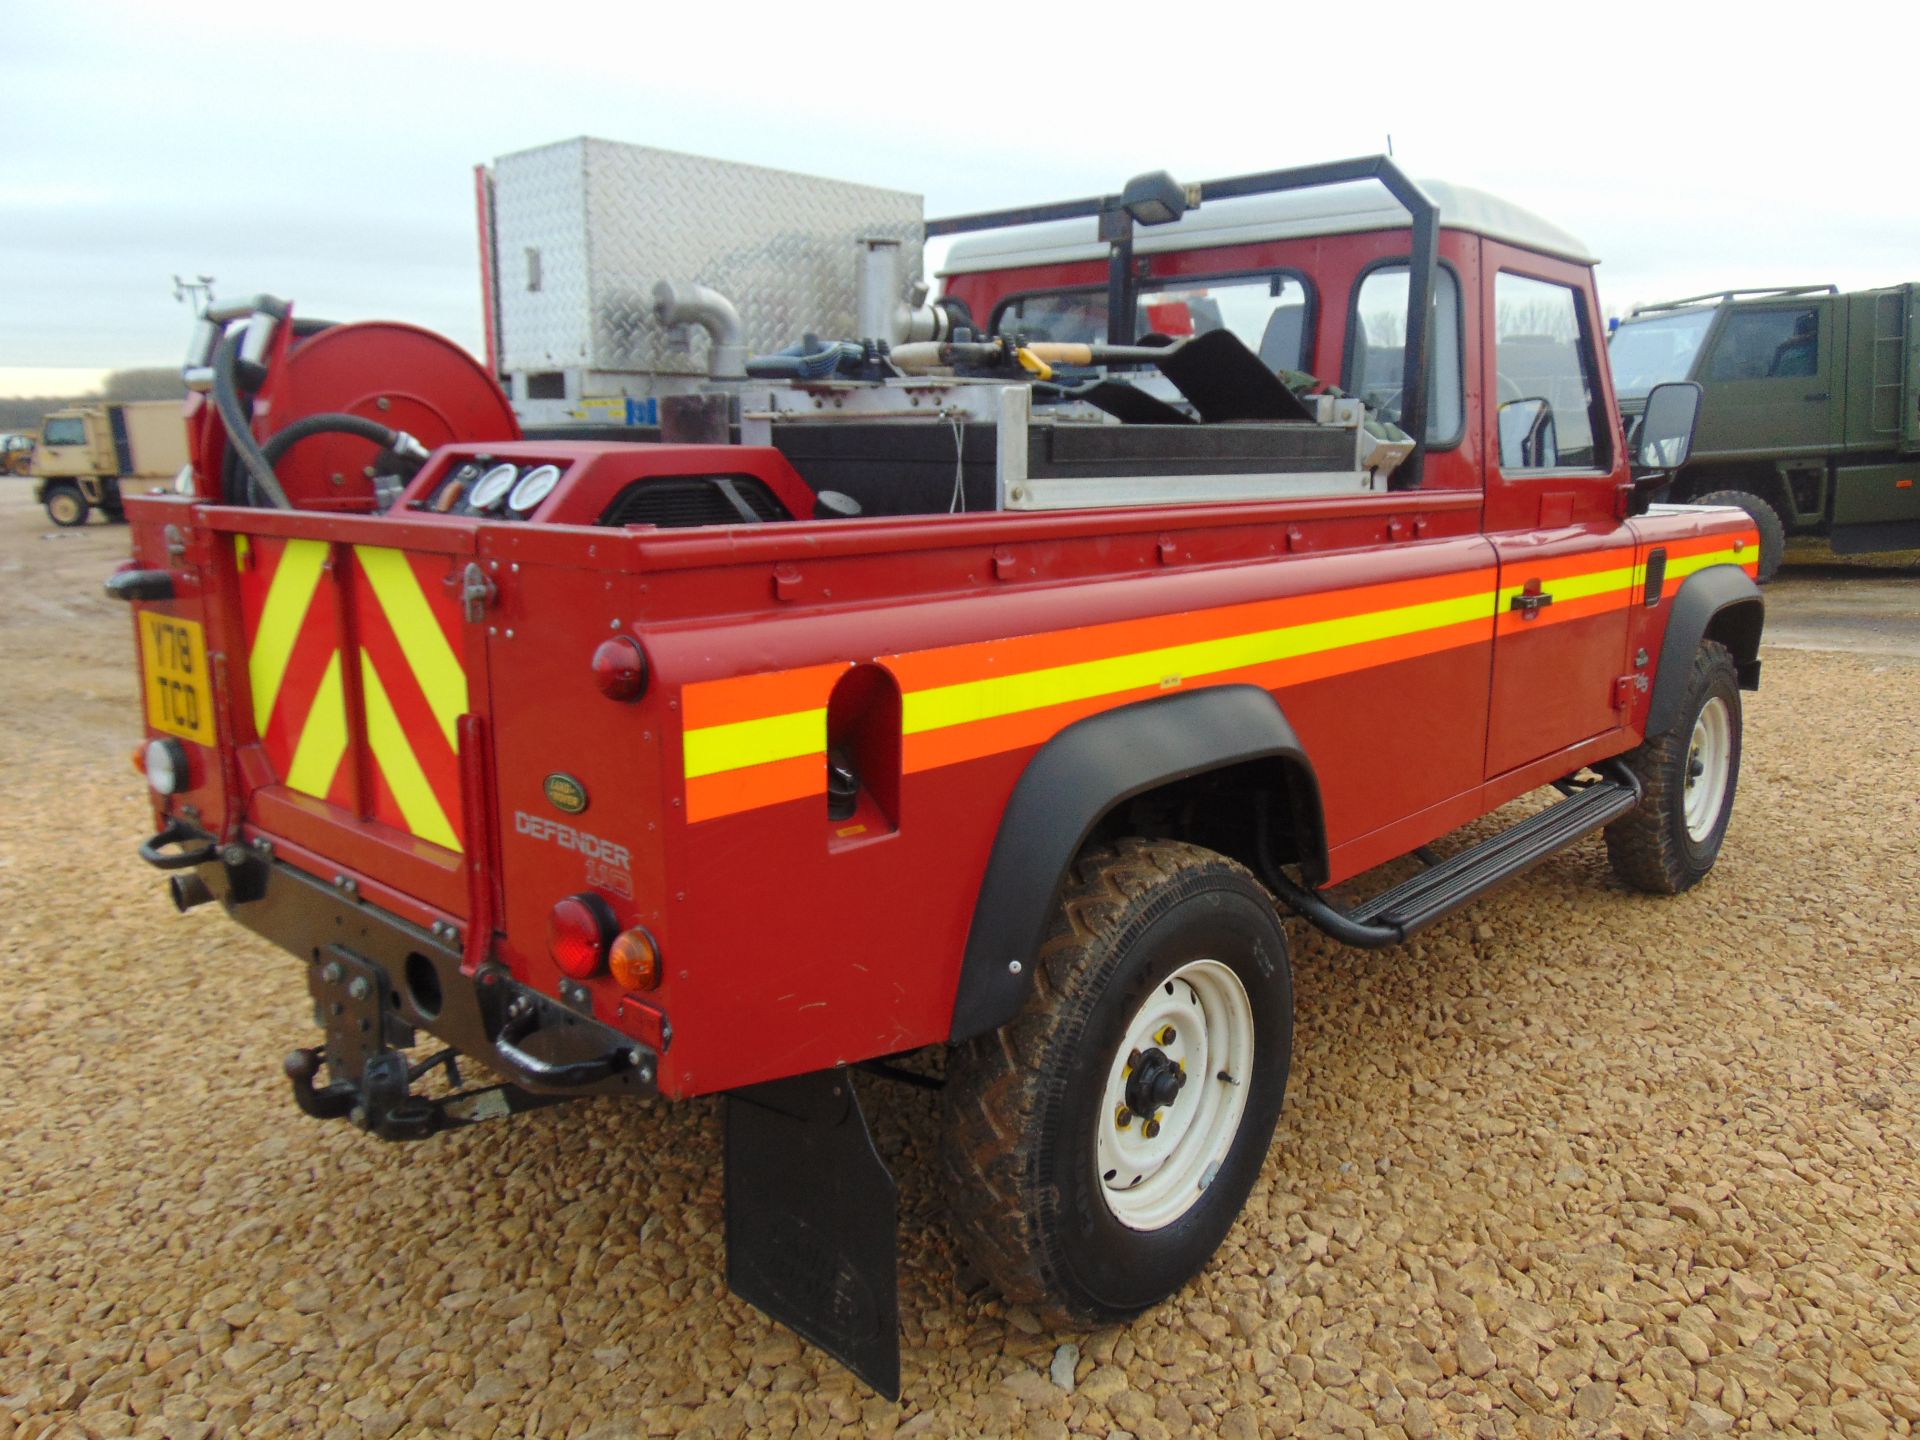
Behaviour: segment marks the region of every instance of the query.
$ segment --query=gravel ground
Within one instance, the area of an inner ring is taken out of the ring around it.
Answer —
[[[212,912],[177,917],[131,851],[143,819],[142,786],[125,759],[136,728],[128,625],[97,589],[126,535],[105,525],[52,537],[13,487],[0,491],[0,714],[8,803],[0,814],[0,915],[7,969],[0,1050],[0,1435],[533,1436],[1086,1433],[1140,1436],[1640,1434],[1783,1431],[1851,1437],[1911,1434],[1920,1418],[1920,1049],[1915,740],[1920,662],[1779,649],[1751,710],[1742,798],[1719,870],[1695,893],[1664,903],[1621,891],[1592,839],[1398,952],[1349,953],[1297,928],[1298,1047],[1289,1110],[1248,1212],[1200,1281],[1131,1327],[1073,1337],[1042,1333],[1030,1314],[958,1292],[933,1182],[937,1104],[916,1092],[876,1094],[876,1130],[902,1182],[906,1403],[892,1406],[724,1292],[717,1105],[564,1107],[407,1148],[297,1116],[276,1059],[308,1034],[301,969]]]

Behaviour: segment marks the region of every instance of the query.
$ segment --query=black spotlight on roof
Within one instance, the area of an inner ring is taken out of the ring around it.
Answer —
[[[1179,220],[1189,206],[1186,189],[1167,172],[1163,170],[1146,173],[1132,178],[1125,184],[1120,197],[1120,206],[1138,225],[1149,226],[1170,223]]]

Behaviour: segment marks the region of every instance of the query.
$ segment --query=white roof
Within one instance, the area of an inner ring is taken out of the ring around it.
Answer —
[[[1199,249],[1280,239],[1409,227],[1410,215],[1377,181],[1358,181],[1310,189],[1211,202],[1164,226],[1135,228],[1135,251],[1143,253]],[[1021,266],[1104,259],[1109,251],[1097,238],[1097,220],[1087,217],[955,237],[938,273],[943,276]],[[1580,263],[1596,263],[1580,240],[1536,215],[1484,191],[1423,178],[1418,183],[1439,208],[1441,227],[1472,232]]]

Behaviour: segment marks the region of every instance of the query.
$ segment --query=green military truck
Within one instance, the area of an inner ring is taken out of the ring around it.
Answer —
[[[1920,546],[1920,283],[1848,293],[1831,286],[1729,291],[1639,307],[1617,325],[1611,339],[1611,365],[1624,419],[1631,433],[1650,390],[1662,381],[1695,380],[1704,391],[1691,458],[1672,483],[1670,499],[1739,505],[1753,516],[1762,536],[1762,581],[1779,569],[1788,535],[1825,536],[1840,555]]]

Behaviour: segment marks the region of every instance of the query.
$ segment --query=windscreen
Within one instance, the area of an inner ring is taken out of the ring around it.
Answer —
[[[1609,350],[1616,395],[1621,399],[1643,399],[1657,384],[1686,379],[1715,313],[1711,308],[1632,319],[1621,324],[1611,337]]]

